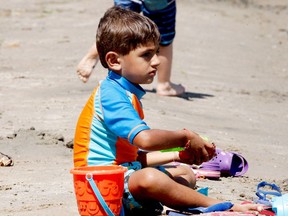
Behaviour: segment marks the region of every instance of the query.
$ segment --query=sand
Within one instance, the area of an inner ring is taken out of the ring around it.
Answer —
[[[174,130],[187,128],[208,137],[221,149],[236,151],[244,156],[249,164],[249,171],[242,177],[223,177],[216,181],[204,179],[198,181],[198,186],[209,186],[209,196],[235,202],[255,199],[256,185],[263,180],[276,183],[287,193],[288,163],[288,146],[287,142],[288,110],[288,4],[286,0],[178,0],[177,23],[177,35],[174,42],[173,81],[185,85],[188,92],[182,97],[159,97],[152,91],[156,83],[142,87],[148,91],[143,100],[146,121],[151,127]],[[0,152],[12,157],[15,166],[0,168],[0,215],[26,216],[31,215],[78,215],[70,169],[73,167],[72,158],[72,149],[67,146],[73,139],[75,125],[81,110],[97,82],[105,77],[106,72],[99,63],[88,83],[83,84],[76,75],[76,65],[94,41],[96,28],[100,17],[114,2],[105,0],[62,1],[40,0],[23,0],[1,1],[0,8],[0,105]]]

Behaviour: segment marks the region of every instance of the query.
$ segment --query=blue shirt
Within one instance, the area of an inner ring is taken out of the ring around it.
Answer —
[[[74,162],[75,166],[97,165],[122,164],[121,163],[136,161],[138,148],[133,145],[133,140],[137,134],[141,131],[150,129],[143,120],[144,116],[142,108],[141,99],[145,93],[144,89],[140,85],[136,85],[114,72],[109,71],[106,79],[99,83],[98,87],[93,92],[83,110],[79,118],[76,129],[74,141]]]

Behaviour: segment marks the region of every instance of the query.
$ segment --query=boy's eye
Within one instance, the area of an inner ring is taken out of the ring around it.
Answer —
[[[146,58],[152,58],[154,54],[151,52],[145,52],[142,56]]]
[[[153,50],[145,52],[144,52],[142,56],[145,58],[150,59],[156,54],[156,56],[159,52],[159,50],[158,48],[155,52],[155,50],[151,51]]]

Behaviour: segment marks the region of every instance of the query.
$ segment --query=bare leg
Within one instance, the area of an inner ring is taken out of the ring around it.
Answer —
[[[165,174],[159,171],[154,168],[144,168],[144,169],[137,171],[130,176],[129,181],[129,189],[132,194],[137,200],[145,202],[146,201],[156,200],[167,206],[172,208],[179,207],[196,207],[201,206],[205,207],[221,202],[214,199],[203,195],[197,192],[191,188],[181,184],[177,183],[176,181]]]
[[[78,76],[84,83],[87,82],[93,70],[99,59],[98,57],[98,53],[96,48],[96,44],[93,44],[93,45],[88,52],[82,59],[78,65],[77,68],[77,72]]]
[[[194,189],[196,185],[196,178],[194,173],[190,167],[188,166],[183,165],[173,166],[165,166],[164,164],[165,169],[171,174],[171,176],[176,182],[186,186],[192,189]]]
[[[154,168],[145,168],[135,172],[130,176],[128,184],[129,184],[129,189],[135,199],[139,201],[147,202],[156,201],[160,202],[168,207],[173,208],[182,207],[207,207],[224,201],[211,198],[203,195],[192,189],[191,186],[193,186],[193,181],[188,184],[188,186],[177,182],[177,178],[187,183],[185,177],[187,173],[189,175],[185,169],[170,169],[169,172],[174,175],[174,179]],[[263,210],[263,206],[260,204],[247,204],[243,205],[239,204],[234,204],[231,210],[239,212],[252,213],[257,215]]]
[[[157,94],[164,96],[177,96],[181,95],[185,92],[185,88],[180,84],[179,85],[175,84],[170,81],[171,75],[172,62],[173,52],[173,44],[171,43],[170,45],[166,46],[162,46],[160,47],[160,51],[158,56],[161,63],[158,68],[158,83],[156,91],[157,91]]]

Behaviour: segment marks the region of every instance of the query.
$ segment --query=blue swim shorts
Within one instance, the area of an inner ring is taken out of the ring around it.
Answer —
[[[172,43],[175,37],[176,31],[175,32],[176,20],[176,0],[114,0],[114,4],[121,7],[132,10],[136,12],[141,13],[149,18],[155,22],[158,27],[161,37],[160,45],[166,46]]]

